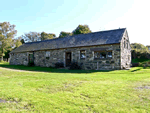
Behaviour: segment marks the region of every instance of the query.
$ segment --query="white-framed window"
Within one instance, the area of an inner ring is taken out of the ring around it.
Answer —
[[[46,59],[48,59],[50,58],[50,51],[46,51],[46,55],[45,53]]]
[[[84,50],[80,50],[80,59],[85,59],[86,57],[86,51]]]

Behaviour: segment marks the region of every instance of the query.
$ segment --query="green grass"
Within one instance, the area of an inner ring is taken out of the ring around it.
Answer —
[[[71,70],[59,69],[54,69],[37,67],[15,66],[11,66],[6,63],[0,63],[0,71],[0,99],[10,101],[5,103],[0,103],[0,112],[36,112],[40,113],[51,112],[73,112],[77,113],[80,112],[91,113],[96,112],[94,113],[101,112],[119,112],[124,113],[141,112],[145,113],[150,112],[150,89],[145,87],[150,87],[150,68],[148,67],[144,69],[141,67],[136,67],[129,70],[102,71]],[[9,69],[15,69],[28,70],[26,71],[14,71]]]

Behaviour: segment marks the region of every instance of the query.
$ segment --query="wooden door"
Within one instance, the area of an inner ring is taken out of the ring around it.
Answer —
[[[66,67],[69,66],[70,66],[71,62],[71,52],[66,52]]]
[[[33,53],[30,53],[29,56],[29,63],[33,63],[34,62]]]

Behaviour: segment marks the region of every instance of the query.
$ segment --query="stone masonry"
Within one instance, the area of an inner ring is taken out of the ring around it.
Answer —
[[[123,40],[122,38],[120,45],[121,43],[121,50],[120,48],[121,52],[121,69],[123,69],[130,68],[131,62],[131,48],[128,36],[127,32],[125,32],[123,36]]]
[[[37,51],[34,52],[34,61],[35,66],[48,67],[54,67],[56,62],[63,62],[65,67],[66,62],[65,53],[67,52],[71,52],[72,56],[71,62],[78,62],[78,64],[83,68],[81,69],[85,69],[92,70],[90,69],[97,70],[110,70],[121,69],[121,56],[120,50],[121,52],[120,45],[121,44],[114,44],[116,45],[111,45],[95,46],[87,47],[73,48],[61,49],[55,50]],[[28,55],[33,52],[25,52],[23,53],[19,53],[11,54],[11,58],[10,63],[12,65],[28,65]],[[112,58],[94,59],[94,51],[90,49],[92,49],[93,48],[107,48],[106,51],[112,51]],[[84,59],[80,59],[80,50],[85,50],[86,54],[86,58]],[[46,52],[49,51],[50,53],[50,57],[48,60],[46,57]]]

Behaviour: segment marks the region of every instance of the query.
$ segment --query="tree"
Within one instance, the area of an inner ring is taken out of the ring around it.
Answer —
[[[68,32],[61,31],[59,35],[59,38],[67,37],[72,35],[72,33]]]
[[[23,45],[25,43],[24,39],[22,39],[20,40]]]
[[[17,37],[19,38],[13,39],[15,48],[16,48],[22,45],[22,41],[21,43],[22,37]]]
[[[89,27],[87,26],[89,25],[79,25],[72,33],[74,34],[72,35],[81,34],[91,33],[91,31]]]
[[[32,42],[41,41],[40,33],[36,32],[28,32],[30,33],[25,33],[23,36],[24,41],[28,42]]]
[[[142,44],[138,43],[133,43],[131,44],[132,52],[131,50],[132,54],[132,59],[137,59],[135,58],[140,59],[149,59],[150,57],[150,53],[147,47]]]
[[[41,41],[49,39],[52,39],[56,37],[56,35],[55,34],[42,32],[41,35],[40,39],[41,37]]]
[[[142,44],[138,43],[131,43],[131,46],[132,50],[143,51],[144,51],[148,52],[148,48]]]
[[[13,44],[13,39],[15,35],[17,32],[15,29],[15,25],[12,25],[8,22],[2,22],[4,23],[0,23],[0,40],[2,43],[1,47],[0,48],[0,52],[1,60],[3,60],[3,56],[5,55],[5,52],[9,51],[7,50],[12,50]]]

